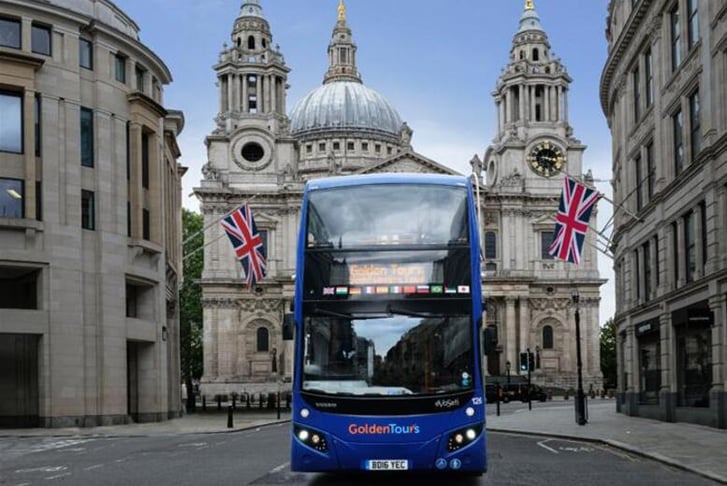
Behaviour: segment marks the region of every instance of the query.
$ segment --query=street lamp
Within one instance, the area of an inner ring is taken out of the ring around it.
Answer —
[[[582,364],[581,349],[580,326],[579,301],[579,292],[575,289],[571,293],[572,300],[575,305],[575,318],[576,340],[577,362],[577,395],[575,404],[576,406],[576,421],[578,425],[586,425],[587,421],[586,418],[585,397],[582,380]]]

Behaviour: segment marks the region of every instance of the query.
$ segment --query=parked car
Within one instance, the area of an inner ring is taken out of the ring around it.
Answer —
[[[488,403],[494,403],[497,399],[498,384],[500,388],[500,400],[504,403],[517,400],[524,402],[528,402],[528,383],[519,381],[508,383],[487,383],[485,387],[486,398]],[[533,401],[538,401],[545,402],[548,398],[548,392],[542,387],[535,384],[530,384],[530,399]]]

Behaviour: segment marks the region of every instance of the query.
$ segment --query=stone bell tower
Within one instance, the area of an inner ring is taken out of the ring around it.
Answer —
[[[493,93],[497,118],[496,135],[484,154],[485,196],[482,227],[485,248],[484,281],[488,325],[497,327],[501,352],[497,358],[487,360],[490,374],[505,375],[509,366],[510,374],[519,374],[518,364],[519,354],[529,349],[537,356],[532,378],[538,383],[566,388],[576,385],[576,350],[573,293],[578,291],[585,386],[601,387],[598,311],[600,298],[599,287],[605,282],[599,278],[595,245],[596,213],[591,216],[591,226],[579,265],[557,261],[547,251],[553,239],[554,220],[565,174],[592,184],[592,179],[582,174],[582,157],[586,148],[574,135],[568,120],[568,96],[571,79],[564,64],[555,56],[532,0],[527,0],[511,45],[509,62],[502,70]]]

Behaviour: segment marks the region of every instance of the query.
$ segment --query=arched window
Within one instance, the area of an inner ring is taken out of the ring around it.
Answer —
[[[269,333],[268,329],[264,327],[257,328],[257,352],[269,352]]]
[[[533,61],[538,61],[539,59],[539,51],[536,47],[534,50],[533,48]]]
[[[520,51],[519,54],[519,58],[520,60],[524,59],[525,55],[524,57],[524,51]]]
[[[247,44],[248,49],[252,49],[251,50],[255,49],[255,39],[252,35],[248,37]]]
[[[549,325],[543,326],[542,335],[542,339],[543,349],[553,349],[553,328]]]

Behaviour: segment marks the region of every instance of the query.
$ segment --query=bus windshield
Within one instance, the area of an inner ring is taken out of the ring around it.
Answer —
[[[473,345],[471,334],[472,320],[466,315],[435,316],[422,316],[391,310],[389,315],[354,318],[330,316],[309,316],[304,319],[304,361],[302,387],[306,391],[327,394],[364,396],[423,395],[464,391],[472,388]]]
[[[366,185],[314,191],[310,195],[306,247],[311,248],[354,248],[364,246],[421,244],[428,245],[443,245],[468,242],[467,211],[466,201],[467,191],[465,187],[421,184],[385,184],[381,185]]]

